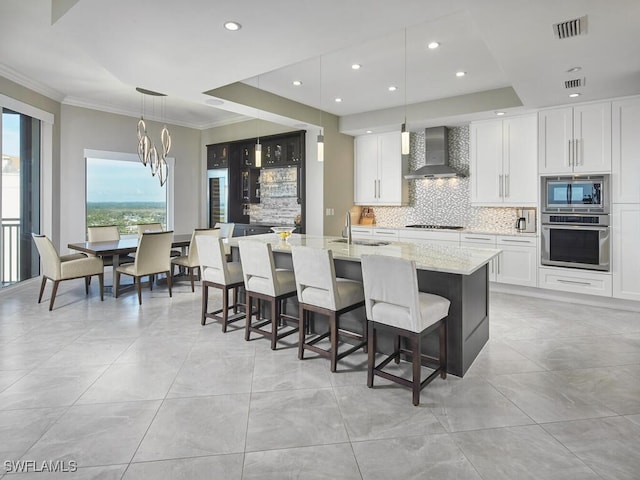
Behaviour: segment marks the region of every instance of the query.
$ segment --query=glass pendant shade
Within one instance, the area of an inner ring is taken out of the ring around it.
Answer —
[[[401,154],[404,155],[408,155],[410,152],[410,135],[409,131],[406,130],[406,123],[403,123],[401,129]]]
[[[255,167],[260,168],[261,168],[262,158],[262,146],[259,142],[259,139],[255,146]]]
[[[324,136],[320,133],[317,137],[317,159],[320,163],[324,161]]]

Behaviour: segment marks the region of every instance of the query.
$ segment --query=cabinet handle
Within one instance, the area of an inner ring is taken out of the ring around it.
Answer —
[[[501,173],[499,176],[499,197],[502,198],[503,196],[503,176]]]
[[[505,194],[505,198],[509,197],[510,195],[510,176],[509,174],[505,174],[504,177],[504,184],[505,184],[504,188]]]
[[[500,257],[500,253],[496,258],[497,260],[497,274],[500,275],[501,271]]]
[[[491,239],[486,238],[482,237],[464,237],[464,240],[479,240],[487,242],[491,242]]]
[[[397,235],[393,232],[384,232],[378,231],[374,233],[377,235]]]
[[[377,180],[374,180],[374,198],[377,198]]]
[[[582,165],[583,163],[580,158],[580,139],[576,139],[575,142],[575,165]]]
[[[490,263],[491,265],[491,272],[493,275],[494,271],[494,267],[495,259],[492,259]]]
[[[568,160],[569,166],[573,166],[572,149],[572,140],[569,140],[568,143]]]
[[[579,285],[590,286],[593,284],[590,282],[585,282],[575,281],[559,279],[557,281],[560,283],[572,284]]]
[[[378,198],[382,197],[381,196],[381,187],[380,180],[377,180],[378,188]]]
[[[520,243],[524,243],[529,244],[532,243],[527,240],[508,239],[507,239],[503,239],[502,242]]]

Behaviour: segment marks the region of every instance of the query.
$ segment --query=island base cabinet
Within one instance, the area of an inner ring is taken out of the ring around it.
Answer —
[[[575,293],[611,297],[612,295],[612,275],[608,273],[595,272],[584,270],[565,268],[541,267],[538,270],[539,282],[538,287],[551,290],[571,292]]]
[[[640,301],[640,256],[638,252],[640,233],[640,204],[613,204],[613,260],[612,264],[613,278],[613,296],[617,298]]]

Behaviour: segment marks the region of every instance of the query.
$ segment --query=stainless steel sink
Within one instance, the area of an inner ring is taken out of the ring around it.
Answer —
[[[352,244],[356,245],[367,246],[383,246],[391,244],[389,243],[391,242],[372,240],[367,240],[361,239],[359,240],[354,240],[353,239]],[[336,239],[338,240],[333,240],[332,243],[347,243],[347,239]]]

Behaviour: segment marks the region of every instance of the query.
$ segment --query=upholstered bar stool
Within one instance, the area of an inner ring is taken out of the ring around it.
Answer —
[[[302,246],[292,246],[292,255],[299,305],[300,326],[299,331],[298,358],[302,360],[304,356],[304,349],[309,350],[330,359],[332,372],[336,371],[338,361],[366,345],[366,319],[364,318],[360,332],[340,328],[340,315],[364,306],[364,295],[362,282],[336,277],[335,268],[332,251]],[[308,341],[305,336],[311,312],[328,317],[329,327],[328,331]],[[341,353],[338,352],[338,344],[340,335],[356,339],[357,343]],[[328,337],[330,341],[330,349],[319,348],[316,343]]]
[[[277,341],[298,331],[298,327],[278,334],[278,327],[282,319],[284,319],[298,323],[298,318],[283,314],[283,304],[286,299],[297,295],[294,272],[290,270],[276,269],[271,246],[262,242],[247,240],[239,240],[238,243],[243,271],[246,294],[246,306],[247,318],[245,330],[245,340],[249,341],[251,331],[271,339],[271,350],[276,350]],[[260,320],[252,325],[253,314],[252,305],[253,298],[258,300],[257,316],[260,317],[260,301],[268,301],[270,305],[270,320]],[[262,329],[271,322],[271,331]]]
[[[421,390],[438,375],[446,379],[446,320],[451,302],[443,297],[418,291],[417,273],[415,262],[398,258],[380,255],[362,255],[361,260],[368,327],[368,387],[372,388],[375,374],[413,390],[413,404],[418,406]],[[376,366],[375,362],[377,333],[381,329],[394,335],[394,352]],[[382,370],[392,359],[399,363],[401,353],[410,356],[412,363],[412,381]],[[423,337],[437,329],[439,333],[439,359],[421,354],[421,341]],[[433,365],[434,370],[426,379],[421,381],[421,359],[425,359],[429,366]],[[410,349],[401,348],[401,337],[407,339]]]
[[[173,275],[173,266],[178,266],[186,269],[189,274],[192,292],[196,291],[194,281],[195,277],[194,273],[198,269],[200,278],[201,274],[200,263],[196,238],[199,236],[212,236],[216,238],[220,236],[220,229],[194,229],[190,242],[187,255],[181,255],[171,259],[172,269],[172,277]]]
[[[245,313],[238,313],[238,307],[242,305],[238,300],[238,289],[244,285],[242,266],[240,262],[227,262],[224,243],[221,238],[209,235],[196,236],[202,281],[202,306],[201,325],[205,325],[207,317],[222,321],[222,331],[226,333],[228,324],[245,318]],[[222,290],[222,308],[212,312],[207,312],[208,308],[209,286]],[[228,295],[231,289],[233,293],[233,303],[229,306]],[[229,308],[233,308],[233,316],[229,317]]]

